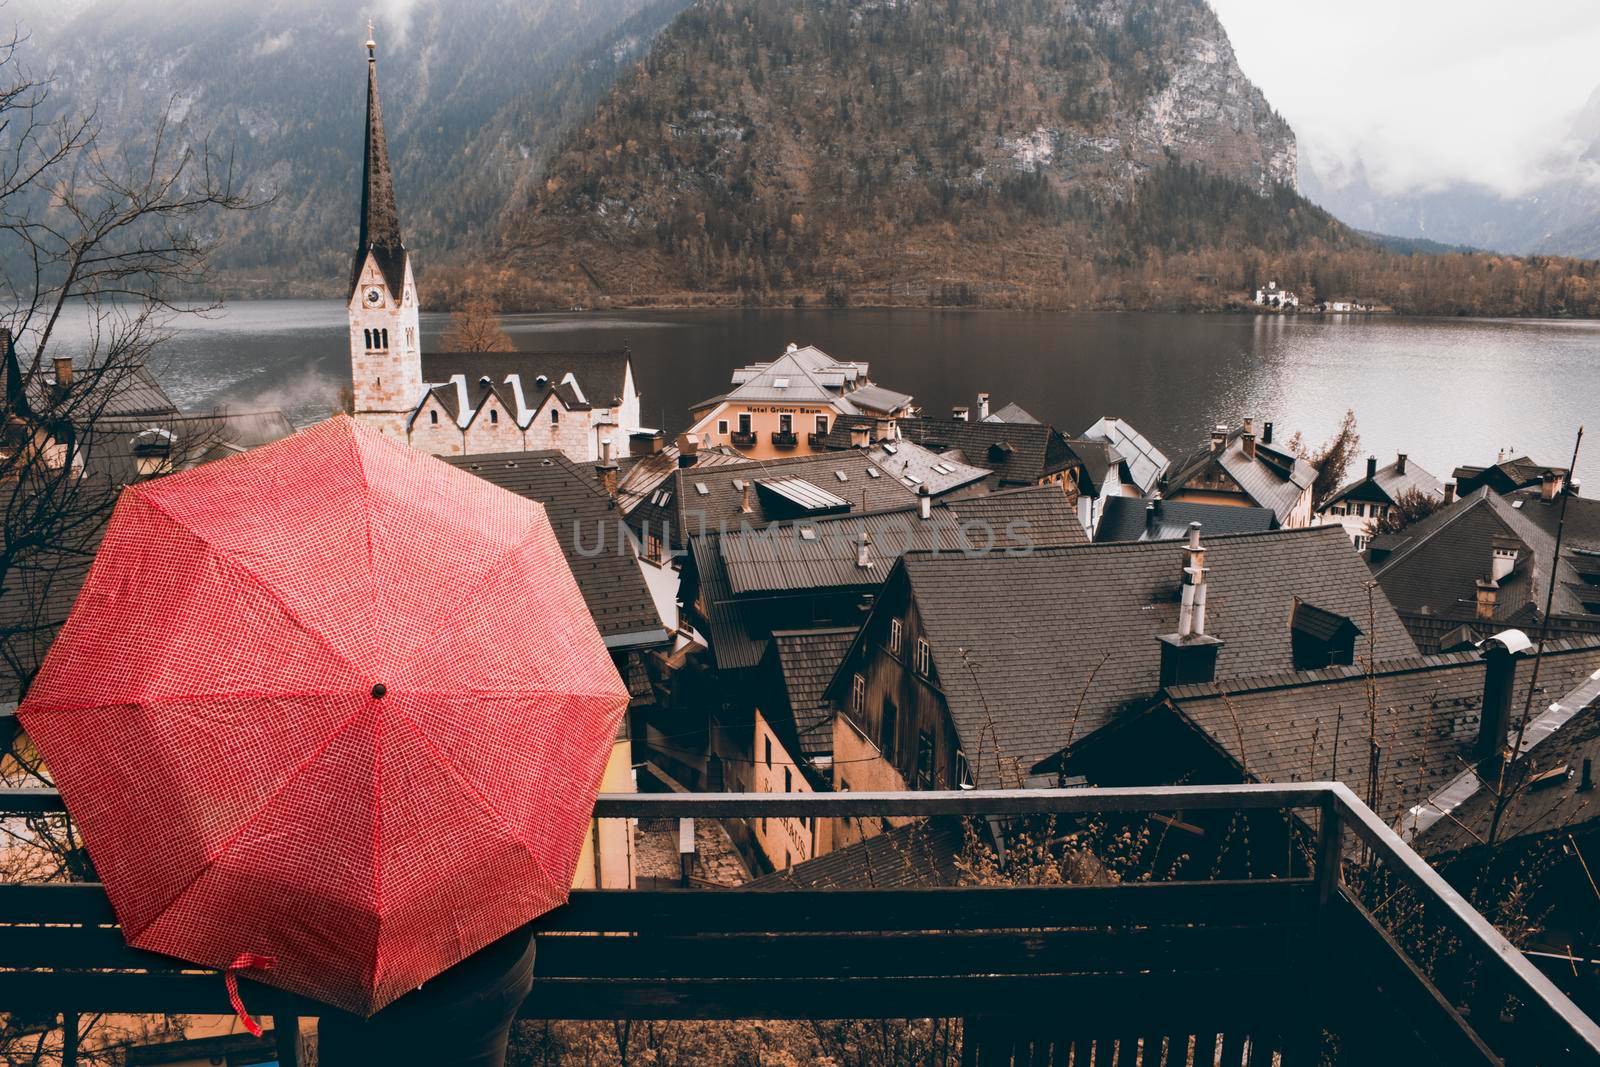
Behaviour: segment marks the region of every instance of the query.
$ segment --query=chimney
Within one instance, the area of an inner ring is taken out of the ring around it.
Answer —
[[[851,447],[860,449],[868,447],[870,443],[870,426],[866,424],[856,424],[851,427],[850,433]]]
[[[1542,477],[1540,493],[1542,502],[1553,502],[1560,495],[1563,485],[1563,476],[1561,472],[1552,470],[1545,472]]]
[[[1578,790],[1582,792],[1592,791],[1593,787],[1592,770],[1592,758],[1585,757],[1582,764],[1581,777]]]
[[[685,468],[694,466],[698,458],[699,441],[693,434],[687,433],[677,435],[676,444],[678,451],[678,467]]]
[[[1444,502],[1447,505],[1452,504],[1456,498],[1457,484],[1453,481],[1448,481],[1443,484]]]
[[[1368,456],[1366,478],[1368,481],[1375,479],[1377,471],[1377,463],[1375,455]]]
[[[856,564],[859,569],[871,569],[873,565],[872,552],[872,544],[870,535],[864,527],[858,539],[858,548]]]
[[[1228,430],[1225,424],[1217,424],[1213,429],[1211,433],[1211,450],[1214,452],[1221,452],[1225,446],[1228,434]]]
[[[1160,683],[1163,688],[1175,685],[1214,681],[1218,653],[1223,642],[1205,633],[1206,617],[1206,584],[1205,551],[1200,542],[1201,523],[1194,522],[1189,525],[1189,536],[1185,545],[1178,632],[1158,637],[1161,645]]]
[[[1505,630],[1483,642],[1482,656],[1486,665],[1479,731],[1474,752],[1479,759],[1499,756],[1507,742],[1511,719],[1516,660],[1533,645],[1521,630]]]
[[[1513,572],[1517,564],[1522,544],[1517,538],[1504,535],[1495,535],[1491,540],[1491,580],[1496,583],[1500,582]]]
[[[954,405],[952,408],[952,418],[957,421],[965,422],[969,421],[969,407],[962,405]]]
[[[665,435],[663,431],[639,431],[631,434],[629,439],[631,455],[646,456],[660,454],[665,448]]]
[[[1270,446],[1273,442],[1273,423],[1269,421],[1264,423],[1261,443]]]
[[[919,508],[919,512],[921,520],[929,520],[931,517],[931,491],[925,482],[918,487]]]
[[[73,384],[73,365],[71,357],[58,357],[53,360],[55,376],[55,384],[59,390],[65,391]]]
[[[990,412],[990,394],[986,392],[980,392],[977,396],[978,421],[984,421],[988,419]]]
[[[1403,453],[1398,453],[1395,468],[1397,474],[1402,475],[1406,474],[1408,458],[1407,454]]]
[[[749,514],[753,512],[753,506],[752,493],[753,495],[752,483],[748,478],[740,482],[741,497],[740,500],[740,510],[742,514]]]
[[[1246,429],[1242,436],[1241,441],[1243,450],[1246,457],[1253,460],[1256,454],[1256,436],[1251,430]],[[1249,420],[1245,420],[1248,427]]]
[[[1147,504],[1145,515],[1145,539],[1153,539],[1159,524],[1159,497]]]
[[[612,457],[612,443],[609,437],[601,439],[601,458],[595,469],[597,473],[599,484],[609,497],[615,499],[618,486],[618,468]]]
[[[1252,434],[1255,432],[1254,421],[1252,417],[1247,417],[1242,420],[1242,429],[1244,433]]]
[[[1476,618],[1485,621],[1493,621],[1496,612],[1498,589],[1498,582],[1492,580],[1478,579],[1476,585]]]

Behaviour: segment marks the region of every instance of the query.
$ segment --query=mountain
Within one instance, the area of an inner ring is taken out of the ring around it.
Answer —
[[[1600,258],[1600,91],[1597,87],[1573,121],[1566,135],[1549,146],[1538,166],[1544,177],[1520,195],[1509,195],[1477,182],[1457,182],[1396,192],[1383,190],[1369,178],[1362,160],[1307,160],[1301,168],[1302,192],[1343,221],[1359,229],[1516,254],[1538,254]]]
[[[96,108],[106,144],[135,151],[147,144],[156,120],[170,100],[176,135],[189,144],[206,140],[233,149],[238,172],[256,194],[276,196],[269,208],[227,220],[216,262],[225,280],[255,291],[329,293],[341,287],[355,239],[364,108],[366,18],[373,5],[352,0],[264,0],[251,4],[205,0],[13,0],[8,12],[31,33],[24,59],[55,74],[54,101],[67,108]],[[391,0],[376,7],[379,74],[407,241],[423,264],[437,264],[493,245],[506,203],[522,198],[563,126],[582,116],[687,0]]]
[[[534,194],[509,223],[508,240],[539,287],[523,297],[563,303],[736,293],[747,299],[897,299],[997,303],[1053,302],[1146,255],[1365,242],[1296,195],[1297,155],[1294,133],[1241,71],[1225,33],[1206,0],[697,0],[660,35],[642,64],[601,99],[591,122],[565,137]]]

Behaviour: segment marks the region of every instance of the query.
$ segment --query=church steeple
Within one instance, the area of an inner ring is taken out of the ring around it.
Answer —
[[[372,26],[369,21],[368,56],[367,116],[359,243],[355,255],[351,287],[352,295],[369,252],[373,255],[392,297],[399,300],[405,278],[406,252],[403,244],[377,84],[375,42],[372,38]]]
[[[377,85],[375,51],[369,22],[367,116],[359,243],[355,252],[351,286],[347,302],[354,411],[356,418],[402,440],[407,439],[408,418],[425,393],[421,364],[419,310],[414,275],[402,239]]]

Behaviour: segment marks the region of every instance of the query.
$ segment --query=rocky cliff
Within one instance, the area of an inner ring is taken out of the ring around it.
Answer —
[[[907,293],[992,290],[1014,279],[1024,288],[1053,284],[1086,262],[1201,246],[1239,223],[1225,212],[1262,215],[1249,226],[1279,244],[1348,237],[1330,220],[1297,201],[1295,135],[1240,69],[1222,26],[1203,0],[698,0],[664,31],[643,63],[601,101],[591,122],[567,138],[510,233],[529,270],[574,299],[731,290],[767,299],[850,287]],[[1188,199],[1184,211],[1217,216],[1162,219],[1163,204],[1138,201],[1152,176],[1173,172],[1191,192],[1229,182],[1254,196]],[[1143,236],[1128,230],[1135,213]]]

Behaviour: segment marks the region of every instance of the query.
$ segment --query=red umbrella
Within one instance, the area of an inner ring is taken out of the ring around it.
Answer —
[[[252,453],[129,488],[120,499],[86,584],[19,713],[75,817],[129,943],[206,966],[256,970],[261,980],[366,1016],[475,951],[566,900],[626,695],[541,507],[340,417]]]

